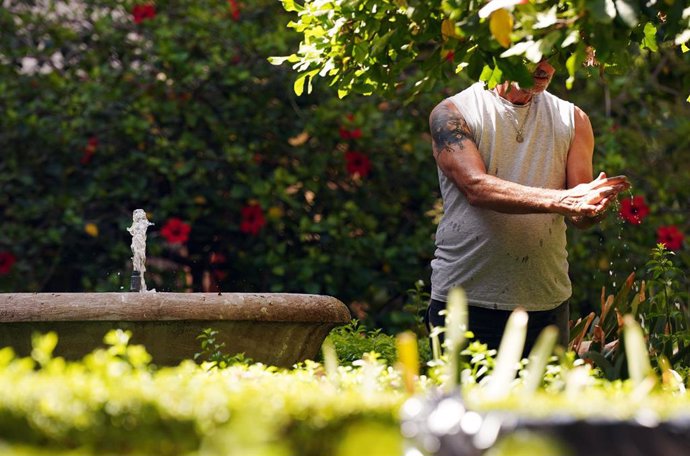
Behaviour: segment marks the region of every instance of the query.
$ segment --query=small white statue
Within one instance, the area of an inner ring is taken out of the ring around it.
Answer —
[[[141,292],[146,291],[146,286],[144,276],[146,269],[145,263],[146,259],[146,232],[149,226],[154,225],[147,218],[146,212],[142,209],[137,209],[133,211],[133,223],[127,230],[132,236],[131,248],[133,255],[132,259],[133,265],[133,271],[139,272],[141,284],[140,289]]]

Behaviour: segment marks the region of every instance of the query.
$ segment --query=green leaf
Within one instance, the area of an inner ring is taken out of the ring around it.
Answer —
[[[652,372],[643,330],[631,315],[624,315],[624,339],[626,355],[628,360],[628,365],[630,377],[634,384],[638,385],[648,377]]]
[[[644,28],[644,37],[641,43],[641,48],[647,48],[654,52],[658,52],[658,46],[656,38],[656,34],[657,30],[655,26],[649,21]]]
[[[296,80],[293,86],[293,90],[297,96],[301,96],[304,92],[305,84],[307,88],[307,93],[311,93],[312,87],[312,79],[318,72],[318,68],[305,73],[301,74]]]
[[[532,28],[536,29],[541,29],[550,27],[558,22],[557,11],[557,5],[553,5],[549,11],[543,13],[539,12],[536,14],[537,21]]]
[[[296,4],[294,0],[281,0],[284,9],[289,12],[297,12],[301,11],[305,8],[304,7],[298,4]]]
[[[395,29],[391,29],[378,39],[374,39],[371,44],[371,48],[370,54],[374,56],[378,55],[388,44],[391,38],[397,30]]]
[[[595,363],[597,367],[599,367],[607,379],[611,380],[615,379],[616,375],[614,366],[611,363],[604,355],[596,351],[589,351],[581,355],[581,359],[589,359]]]
[[[488,396],[494,398],[499,398],[507,395],[510,390],[509,385],[514,380],[517,369],[525,343],[527,331],[528,315],[526,311],[519,309],[515,309],[511,314],[508,319],[499,347],[494,370],[488,380],[486,386],[486,391]]]
[[[578,46],[575,52],[571,54],[568,58],[566,62],[566,68],[568,72],[569,76],[568,80],[566,82],[566,88],[571,89],[574,81],[577,70],[579,69],[584,61],[585,57],[585,52],[583,46]]]
[[[557,326],[551,325],[544,328],[538,337],[536,342],[529,355],[529,362],[527,366],[524,385],[524,391],[530,394],[537,390],[543,379],[545,369],[557,341],[558,333]]]
[[[280,65],[284,63],[286,61],[293,63],[297,62],[299,60],[297,56],[293,54],[289,56],[272,56],[267,58],[268,62],[274,65]]]
[[[486,82],[489,89],[491,89],[497,85],[498,83],[503,82],[501,78],[503,73],[501,69],[497,66],[493,68],[489,65],[485,65],[480,76],[480,80]]]

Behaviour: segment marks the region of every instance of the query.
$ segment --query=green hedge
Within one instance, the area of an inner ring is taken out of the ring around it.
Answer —
[[[405,397],[400,388],[400,374],[374,358],[360,362],[357,368],[340,368],[328,375],[321,364],[309,362],[289,371],[259,364],[239,364],[223,369],[215,369],[186,361],[177,366],[157,369],[149,363],[150,357],[142,346],[128,345],[129,334],[119,331],[107,335],[108,348],[95,350],[76,363],[50,356],[58,338],[52,333],[36,339],[32,358],[15,358],[10,348],[0,349],[0,450],[1,454],[144,455],[320,455],[324,454],[359,455],[368,447],[376,448],[379,455],[399,455],[401,443],[397,412]]]
[[[238,363],[221,369],[185,361],[174,367],[155,368],[144,347],[128,344],[131,334],[119,330],[108,333],[104,340],[106,348],[96,349],[77,362],[51,356],[59,338],[52,332],[35,338],[31,357],[17,358],[9,347],[0,350],[0,453],[8,455],[162,455],[217,456],[224,455],[317,456],[400,455],[404,444],[400,426],[403,414],[420,407],[419,399],[438,398],[445,391],[459,392],[449,382],[447,357],[435,360],[427,375],[412,377],[408,384],[404,369],[371,353],[349,364],[339,366],[333,357],[322,364],[309,361],[286,370],[259,364]],[[479,412],[494,410],[540,419],[565,418],[631,420],[640,415],[661,420],[686,418],[690,399],[684,385],[687,380],[667,370],[662,374],[651,372],[643,379],[604,381],[601,372],[569,353],[551,357],[542,381],[529,387],[531,365],[523,363],[515,379],[496,380],[505,384],[498,394],[490,392],[495,366],[492,352],[476,341],[463,350],[464,358],[460,364],[463,397],[468,409]],[[405,411],[401,408],[407,399],[415,401]]]

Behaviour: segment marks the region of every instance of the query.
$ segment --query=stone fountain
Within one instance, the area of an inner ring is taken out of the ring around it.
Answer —
[[[334,297],[319,295],[283,293],[172,293],[147,290],[144,278],[146,229],[150,224],[143,209],[134,211],[132,226],[127,230],[132,234],[133,270],[131,292],[81,293],[0,293],[0,346],[12,346],[22,357],[31,354],[31,334],[55,331],[60,337],[54,354],[69,359],[77,359],[103,344],[103,336],[111,329],[132,330],[131,343],[144,345],[157,365],[174,365],[200,351],[199,335],[206,327],[218,330],[217,341],[225,344],[223,350],[227,354],[242,353],[256,361],[283,367],[317,356],[322,342],[332,328],[350,321],[351,316],[346,306]]]

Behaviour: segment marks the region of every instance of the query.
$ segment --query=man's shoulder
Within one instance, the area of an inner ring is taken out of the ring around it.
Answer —
[[[576,105],[570,101],[560,97],[548,91],[544,91],[542,94],[544,100],[561,108],[572,107],[575,111],[582,110]]]
[[[456,94],[455,96],[458,96],[462,94],[475,93],[480,92],[480,93],[486,90],[486,85],[483,81],[479,81],[473,83],[467,87]]]
[[[458,106],[467,104],[468,100],[479,98],[486,89],[485,83],[481,82],[476,82],[458,92],[442,100],[440,104],[452,103]]]

